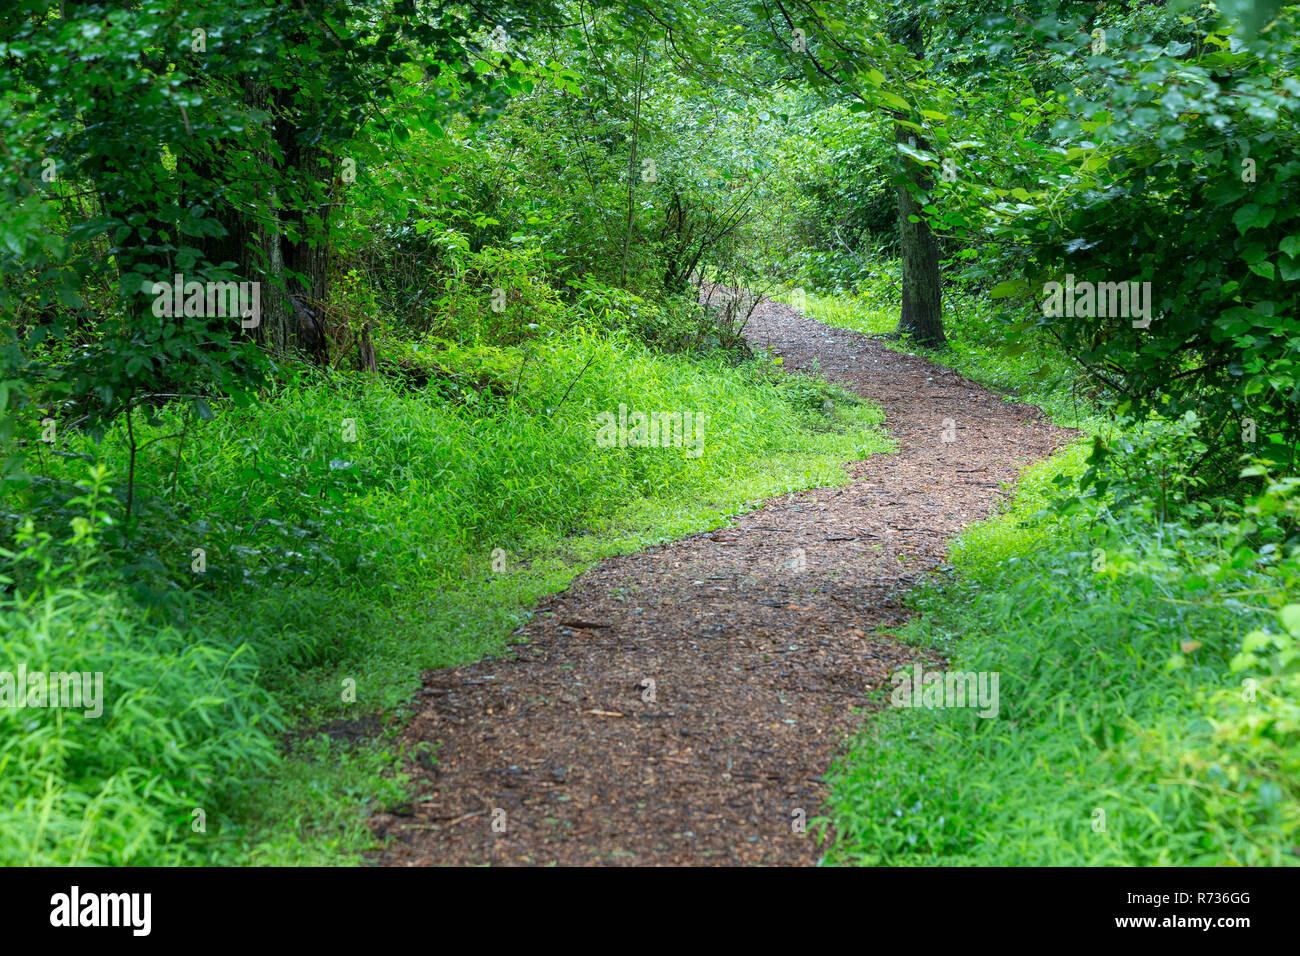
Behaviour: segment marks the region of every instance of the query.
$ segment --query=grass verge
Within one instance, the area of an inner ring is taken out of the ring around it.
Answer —
[[[1179,473],[1194,457],[1173,452],[1177,427],[1162,427],[1155,470],[1116,459],[1108,500],[1062,497],[1086,469],[1089,447],[1078,443],[1025,473],[1009,510],[969,529],[953,543],[951,572],[910,596],[918,615],[895,636],[933,648],[947,658],[946,673],[997,675],[998,714],[981,717],[988,707],[888,707],[870,717],[831,772],[830,815],[819,822],[829,863],[853,865],[1293,865],[1300,862],[1300,667],[1300,606],[1292,602],[1300,581],[1295,478],[1264,482],[1242,507],[1216,501],[1212,519],[1165,520],[1165,509],[1151,506],[1154,471]],[[971,342],[971,323],[980,323],[979,310],[950,322],[951,350],[928,357],[1043,408],[1058,422],[1095,432],[1109,429],[1104,419],[1061,391],[1069,370],[1043,346],[1009,355]],[[876,335],[892,330],[887,311],[866,301],[809,298],[808,313],[829,323]]]
[[[506,349],[445,349],[428,361],[421,382],[304,374],[257,401],[215,408],[206,422],[191,418],[174,405],[138,406],[131,433],[122,421],[98,444],[70,429],[53,447],[32,443],[31,482],[0,510],[0,537],[7,555],[1,604],[5,659],[35,668],[103,674],[103,715],[54,708],[0,709],[0,863],[113,865],[194,863],[339,864],[372,843],[364,822],[370,807],[399,802],[405,789],[396,734],[421,671],[500,653],[535,601],[602,557],[719,525],[760,498],[847,480],[841,464],[887,448],[878,411],[813,378],[786,376],[771,364],[662,355],[623,333],[571,330]],[[641,411],[707,415],[698,447],[600,447],[596,417],[622,405]],[[134,433],[135,512],[123,516]]]

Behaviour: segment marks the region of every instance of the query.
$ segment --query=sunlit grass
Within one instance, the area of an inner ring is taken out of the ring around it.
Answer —
[[[720,525],[765,497],[848,480],[842,464],[886,449],[878,410],[811,378],[785,376],[776,366],[660,354],[625,334],[572,331],[493,351],[490,367],[465,350],[441,354],[439,364],[467,374],[414,389],[373,377],[312,374],[246,407],[220,407],[210,422],[187,422],[165,407],[154,422],[136,418],[138,514],[128,540],[121,532],[128,447],[120,426],[98,446],[74,434],[58,449],[74,456],[42,455],[26,509],[55,540],[19,568],[23,584],[62,595],[34,606],[7,597],[1,604],[8,658],[37,660],[52,646],[59,661],[104,671],[113,702],[99,723],[47,712],[6,712],[0,790],[6,807],[0,861],[45,863],[326,862],[370,844],[365,815],[401,791],[400,758],[379,726],[400,713],[427,668],[460,664],[500,651],[540,596],[557,591],[597,559]],[[598,447],[595,417],[622,404],[644,411],[689,411],[707,415],[699,457],[680,447]],[[86,517],[104,542],[95,566],[59,569],[70,520]],[[105,469],[98,509],[63,500],[88,467],[75,454],[93,455]],[[280,752],[280,726],[295,725],[314,742]],[[322,737],[319,729],[368,726],[360,741]],[[73,573],[81,576],[80,591],[58,591]],[[192,571],[195,549],[204,553],[204,571]],[[204,829],[191,826],[195,808],[203,810]]]

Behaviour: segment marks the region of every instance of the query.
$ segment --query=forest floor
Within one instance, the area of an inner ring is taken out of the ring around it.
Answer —
[[[951,371],[853,332],[824,325],[778,303],[763,302],[745,332],[755,350],[772,346],[789,370],[814,370],[882,407],[899,451],[850,464],[851,483],[771,499],[720,529],[602,562],[539,607],[506,658],[427,672],[404,741],[409,748],[433,745],[434,761],[416,762],[412,803],[372,817],[372,828],[387,844],[373,859],[387,865],[484,864],[813,864],[821,855],[813,829],[794,825],[824,813],[824,772],[873,704],[870,693],[890,686],[891,673],[928,653],[880,633],[903,622],[902,594],[945,561],[947,541],[1009,495],[1021,468],[1049,456],[1072,437],[1031,406],[1013,404]]]

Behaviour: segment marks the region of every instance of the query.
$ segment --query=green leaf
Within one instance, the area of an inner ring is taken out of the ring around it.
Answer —
[[[887,105],[900,110],[910,112],[911,110],[911,104],[901,96],[885,90],[877,90],[874,97]]]
[[[1273,221],[1275,210],[1270,207],[1261,207],[1253,203],[1249,203],[1239,208],[1233,216],[1233,221],[1242,235],[1252,228],[1263,228]]]
[[[1242,652],[1248,654],[1267,649],[1273,642],[1272,636],[1262,631],[1256,630],[1248,634],[1242,643]]]
[[[1030,290],[1030,284],[1025,280],[1019,279],[1005,281],[994,286],[989,292],[990,297],[995,298],[1005,298],[1026,293]]]

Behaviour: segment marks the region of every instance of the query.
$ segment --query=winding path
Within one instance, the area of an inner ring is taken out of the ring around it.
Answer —
[[[1047,457],[1070,437],[1029,406],[1016,405],[923,358],[898,353],[855,333],[822,325],[781,304],[764,302],[746,332],[754,348],[774,347],[791,370],[813,368],[881,406],[900,450],[850,465],[851,484],[774,499],[722,529],[602,562],[540,607],[507,658],[427,673],[406,737],[438,744],[436,765],[412,767],[419,799],[404,815],[378,814],[371,824],[388,842],[375,861],[390,865],[476,864],[813,864],[821,856],[812,833],[797,833],[792,821],[823,813],[823,776],[847,733],[859,725],[866,695],[917,654],[915,649],[873,633],[904,619],[899,595],[942,562],[948,538],[989,514],[1025,465]],[[955,441],[943,441],[945,419],[953,419]]]

